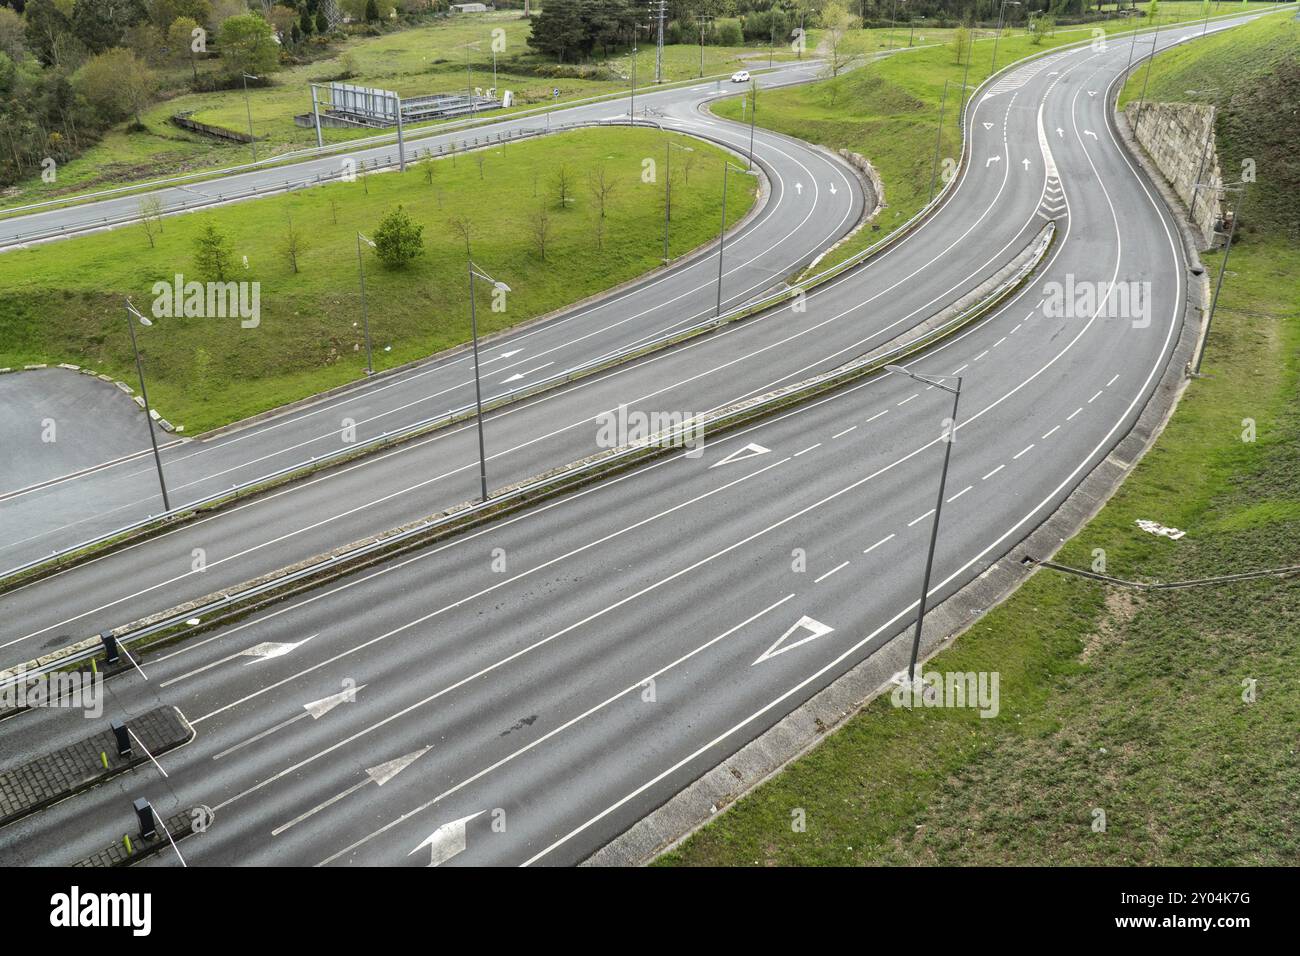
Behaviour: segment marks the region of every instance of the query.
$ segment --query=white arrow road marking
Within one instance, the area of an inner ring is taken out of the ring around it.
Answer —
[[[1055,132],[1057,132],[1059,137],[1063,138],[1064,134],[1064,130],[1062,128],[1058,127]]]
[[[542,369],[554,364],[554,362],[549,362],[522,373],[517,373],[503,380],[501,384],[507,384],[511,382],[517,381]]]
[[[290,643],[266,642],[259,644],[240,652],[236,656],[245,656],[255,658],[249,664],[276,658],[283,656],[289,653],[313,639],[315,635],[302,641]]]
[[[789,629],[750,665],[752,666],[804,644],[833,631],[834,628],[804,615],[796,624]],[[790,636],[801,629],[811,632],[800,639],[788,644],[783,644]]]
[[[431,850],[431,861],[428,866],[435,867],[458,855],[466,849],[466,824],[480,815],[485,811],[480,811],[470,815],[450,822],[441,826],[407,855],[412,855],[428,845]]]
[[[367,685],[360,685],[331,696],[303,705],[304,710],[293,717],[279,723],[221,752],[214,755],[212,759],[217,760],[259,741],[309,716],[315,719],[319,719],[342,703],[354,700],[356,694]]]
[[[302,706],[313,719],[319,719],[341,704],[354,701],[356,693],[367,685],[361,685],[354,688],[347,689],[337,694],[314,701]]]
[[[504,352],[495,357],[498,359],[506,359],[522,352],[522,348]]]
[[[1002,156],[998,155],[999,156],[993,156],[988,158],[986,162],[986,168],[995,162],[1000,162]]]
[[[771,450],[758,444],[750,443],[708,467],[715,468],[722,465],[755,457],[763,454],[770,453]]]
[[[368,777],[380,787],[392,779],[430,749],[430,746],[426,746],[416,751],[383,763],[375,767],[365,770]]]
[[[1023,166],[1026,171],[1028,171],[1030,167],[1030,161],[1028,158],[1024,158],[1022,161]]]
[[[1087,94],[1091,97],[1095,97],[1097,91],[1093,90],[1089,90]]]
[[[1090,130],[1084,130],[1084,135],[1089,136],[1095,139],[1098,138],[1096,133]]]
[[[388,782],[422,755],[430,750],[430,745],[416,751],[366,770],[366,778],[288,822],[272,830],[272,836],[277,836],[301,822],[342,800],[373,782],[376,786],[381,786]]]
[[[802,195],[803,184],[800,182],[796,182],[795,187],[798,195]]]
[[[832,195],[834,195],[838,192],[835,185],[833,181],[829,186],[829,190]]]

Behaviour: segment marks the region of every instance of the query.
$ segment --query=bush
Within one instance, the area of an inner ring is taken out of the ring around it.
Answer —
[[[424,253],[423,235],[423,225],[415,223],[399,204],[395,209],[386,214],[375,231],[374,237],[376,252],[383,264],[390,269],[402,268]]]

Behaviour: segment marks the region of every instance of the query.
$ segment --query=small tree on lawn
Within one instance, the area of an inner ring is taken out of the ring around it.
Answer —
[[[163,204],[160,197],[153,195],[142,197],[139,203],[139,213],[141,225],[149,241],[151,248],[155,248],[155,236],[163,232],[162,214]]]
[[[588,187],[597,203],[599,212],[599,218],[603,220],[606,216],[606,207],[610,195],[618,183],[608,173],[604,165],[602,165],[588,173]]]
[[[282,251],[294,274],[299,272],[298,256],[303,250],[303,240],[301,232],[294,225],[291,218],[287,216],[287,229],[283,240]]]
[[[573,186],[572,175],[566,165],[560,165],[554,174],[553,183],[557,206],[561,209],[566,209],[571,199],[571,194]]]
[[[217,229],[214,223],[208,222],[194,242],[194,264],[199,273],[211,280],[224,282],[231,269],[233,255],[228,238]]]
[[[423,225],[415,223],[405,211],[403,206],[399,205],[383,217],[374,234],[374,238],[377,254],[383,264],[390,269],[402,268],[424,253],[423,235]]]
[[[546,261],[546,252],[551,229],[551,222],[548,210],[544,203],[539,205],[529,221],[530,229],[535,247],[541,260]]]

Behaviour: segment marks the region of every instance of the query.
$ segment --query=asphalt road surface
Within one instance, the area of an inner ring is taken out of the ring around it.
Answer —
[[[231,626],[147,656],[137,671],[111,681],[110,715],[138,713],[161,702],[179,707],[197,727],[197,740],[159,761],[168,776],[142,769],[7,828],[0,836],[3,863],[66,863],[115,840],[130,827],[130,798],[148,796],[163,816],[202,802],[217,811],[210,830],[180,844],[189,864],[573,864],[904,630],[913,612],[950,407],[947,394],[896,374],[883,374],[709,443],[701,457],[680,454],[399,560],[351,576]],[[940,217],[881,260],[809,298],[807,312],[776,314],[647,364],[661,389],[675,364],[721,342],[732,365],[712,378],[711,404],[849,357],[949,288],[967,288],[980,262],[1003,262],[1044,219],[1038,212],[1059,179],[1067,209],[1056,217],[1061,233],[1037,279],[999,309],[910,365],[921,374],[962,376],[964,388],[930,599],[935,604],[1011,552],[1131,427],[1165,368],[1183,321],[1187,270],[1173,219],[1117,142],[1108,121],[1109,102],[1130,54],[1127,42],[1065,52],[1025,65],[982,95],[970,118],[974,140],[969,178]],[[87,733],[88,723],[70,711],[43,711],[0,725],[7,752],[23,756]],[[1052,312],[1046,283],[1095,283],[1101,298]],[[1112,292],[1136,282],[1147,305],[1114,312]],[[750,356],[776,352],[780,368],[746,379]],[[629,368],[575,394],[632,381]],[[901,265],[908,255],[937,260],[911,274]],[[552,431],[568,421],[553,403],[546,418]],[[1199,28],[1161,32],[1161,46]]]

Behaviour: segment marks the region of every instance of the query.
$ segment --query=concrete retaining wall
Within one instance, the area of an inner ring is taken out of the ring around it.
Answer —
[[[1124,110],[1131,127],[1135,124],[1137,140],[1169,183],[1185,209],[1191,210],[1195,201],[1193,226],[1201,248],[1209,248],[1219,242],[1216,228],[1224,213],[1217,189],[1193,189],[1198,181],[1217,185],[1223,183],[1213,128],[1216,111],[1214,107],[1199,104],[1146,102],[1138,115],[1138,103],[1129,103]],[[1210,143],[1206,149],[1207,134]]]

